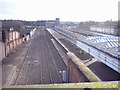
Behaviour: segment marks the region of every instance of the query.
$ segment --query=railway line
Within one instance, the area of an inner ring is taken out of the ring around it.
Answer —
[[[45,36],[45,40],[48,48],[49,55],[45,55],[48,56],[50,56],[52,61],[53,62],[49,62],[49,61],[50,60],[46,59],[48,63],[51,63],[50,65],[54,67],[55,67],[54,70],[51,68],[52,70],[57,72],[58,78],[59,78],[58,81],[62,82],[61,79],[59,72],[59,71],[56,65],[55,60],[52,53],[50,49],[50,46],[49,46],[47,38]],[[55,72],[51,73],[54,75],[53,73]],[[44,34],[45,34],[45,33],[44,32]],[[45,49],[46,49],[46,48],[45,47]],[[50,64],[48,64],[48,65],[49,65]],[[53,83],[53,82],[52,81],[52,83]]]
[[[32,63],[30,62],[33,62],[29,60],[33,60],[30,58],[34,58],[33,57],[32,53],[33,54],[32,52],[33,48],[34,48],[32,43],[34,42],[34,38],[33,38],[30,43],[29,48],[24,58],[24,60],[20,69],[19,70],[18,74],[13,84],[15,85],[24,84],[26,85],[28,80],[27,81],[30,71],[30,70]]]
[[[26,54],[23,62],[20,69],[17,72],[11,83],[13,84],[11,85],[24,85],[41,84],[49,84],[58,83],[62,83],[61,74],[60,75],[59,71],[64,70],[66,70],[67,67],[66,66],[56,49],[53,44],[51,40],[53,38],[49,33],[49,32],[44,29],[46,28],[41,28],[37,30],[34,36],[31,40],[30,43],[29,48]]]
[[[64,62],[59,52],[59,50],[57,50],[53,42],[54,41],[63,52],[66,53],[66,51],[56,39],[50,33],[45,27],[41,27],[36,30],[34,35],[33,36],[28,42],[29,42],[28,49],[26,49],[26,52],[28,53],[25,53],[23,63],[22,61],[21,67],[16,65],[17,67],[17,73],[11,78],[13,79],[10,84],[11,85],[23,85],[48,84],[52,84],[63,83],[62,78],[61,71],[67,71],[68,69],[68,68]],[[100,68],[99,67],[95,66],[96,61],[87,63],[89,64],[88,66],[101,80],[106,81],[112,80],[116,80],[119,78],[112,77],[119,75],[114,71],[110,70],[104,65],[104,67],[107,70],[101,70],[101,68],[99,72],[95,71]],[[89,59],[90,57],[90,55],[86,53],[84,54],[80,54],[79,49],[72,43],[62,38],[58,39],[71,51],[75,53],[81,60],[85,61]],[[73,79],[67,81],[70,82],[78,82],[78,79],[80,79],[79,82],[83,82],[90,81],[81,73],[83,72],[79,71],[79,78],[77,74],[76,75],[77,70],[76,72],[72,72],[79,69],[75,69],[75,64],[74,66],[71,62],[70,64],[69,73],[70,74],[72,75],[68,77],[72,78],[73,78]],[[107,73],[112,73],[110,76],[109,78]],[[103,66],[103,65],[99,64],[97,65],[101,67]],[[105,73],[100,73],[100,72],[104,72]],[[74,74],[76,76],[72,76]],[[74,77],[76,78],[74,81],[74,79]]]

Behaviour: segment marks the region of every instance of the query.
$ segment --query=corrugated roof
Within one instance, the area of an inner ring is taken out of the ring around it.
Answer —
[[[104,51],[105,52],[106,52],[116,57],[119,57],[120,55],[120,53],[117,52],[119,52],[118,49],[120,46],[119,42],[117,41],[119,41],[119,37],[117,36],[87,36],[85,40],[87,40],[84,42],[90,41],[88,42],[92,42],[90,44],[95,47],[99,49]]]

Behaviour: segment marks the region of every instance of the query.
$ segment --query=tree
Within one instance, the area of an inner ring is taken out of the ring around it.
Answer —
[[[4,20],[2,26],[3,30],[10,30],[10,28],[12,28],[17,31],[20,31],[21,29],[24,25],[24,23],[20,21],[10,20]]]

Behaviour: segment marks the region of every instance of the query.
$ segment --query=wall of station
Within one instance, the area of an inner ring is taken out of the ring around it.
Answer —
[[[87,82],[89,81],[85,75],[81,72],[75,64],[76,63],[72,62],[72,60],[69,60],[68,63],[68,82],[70,83],[74,83]]]

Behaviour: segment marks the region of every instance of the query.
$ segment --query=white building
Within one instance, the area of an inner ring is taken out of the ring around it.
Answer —
[[[116,31],[115,27],[109,26],[91,26],[90,29],[92,31],[94,31],[108,34],[112,34],[116,35],[117,33],[117,29]]]

